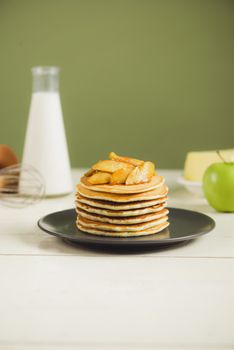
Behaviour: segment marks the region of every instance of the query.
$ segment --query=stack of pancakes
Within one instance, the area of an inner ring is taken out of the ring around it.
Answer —
[[[168,188],[165,184],[164,177],[156,175],[147,183],[132,185],[90,185],[85,176],[81,178],[80,182],[77,186],[76,204],[77,218],[77,226],[81,231],[96,235],[118,237],[140,236],[154,234],[159,232],[166,228],[169,224],[167,220],[169,211],[166,209]]]

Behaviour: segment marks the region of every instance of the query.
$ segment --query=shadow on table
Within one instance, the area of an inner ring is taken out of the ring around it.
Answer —
[[[133,255],[149,253],[155,253],[163,251],[173,250],[178,248],[179,247],[188,246],[186,245],[192,244],[192,241],[187,241],[170,244],[166,245],[159,246],[139,246],[141,247],[133,246],[129,247],[125,246],[105,245],[106,246],[97,245],[83,244],[72,242],[68,240],[64,240],[64,244],[78,248],[80,253],[80,250],[83,250],[83,252],[97,254],[101,253],[103,256],[103,254],[112,255]]]
[[[187,241],[164,245],[157,245],[151,246],[147,245],[133,246],[123,246],[107,245],[80,243],[73,242],[66,240],[53,236],[47,235],[43,233],[38,229],[37,234],[31,234],[30,230],[26,232],[20,236],[20,240],[24,243],[24,254],[28,253],[37,255],[66,256],[77,256],[120,255],[134,255],[155,253],[165,251],[172,251],[175,249],[192,244],[192,241]],[[19,239],[18,234],[14,239]],[[33,247],[33,253],[31,248]]]

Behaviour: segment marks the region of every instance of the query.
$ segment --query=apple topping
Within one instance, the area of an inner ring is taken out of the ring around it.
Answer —
[[[98,172],[94,174],[89,177],[88,178],[88,182],[93,185],[96,184],[106,184],[110,183],[111,179],[111,174],[103,172]]]
[[[141,182],[141,172],[139,168],[140,167],[135,167],[131,172],[127,178],[125,184],[126,182],[126,186],[127,185],[137,184]]]
[[[93,185],[104,184],[116,185],[121,184],[131,185],[149,182],[156,173],[154,164],[148,161],[144,162],[144,161],[128,157],[119,156],[112,151],[109,155],[110,160],[101,160],[96,163],[89,171],[84,174],[88,182]]]
[[[112,160],[101,160],[93,166],[92,167],[93,170],[96,170],[104,172],[113,173],[117,170],[124,168],[133,169],[133,166],[129,164],[123,163],[125,162],[120,162]]]
[[[96,170],[95,170],[91,168],[92,169],[90,169],[84,174],[86,177],[90,177],[92,175],[96,173]]]
[[[128,176],[132,170],[131,168],[122,168],[117,170],[112,174],[111,179],[111,183],[112,185],[119,184],[125,184],[126,180]]]
[[[153,163],[151,162],[146,162],[142,165],[134,168],[127,178],[125,183],[128,185],[142,183],[150,181],[151,179],[155,174],[155,168]]]
[[[143,165],[144,161],[128,157],[119,156],[113,152],[110,152],[109,157],[112,160],[114,160],[118,162],[122,162],[130,164],[136,167],[137,166]]]
[[[156,174],[155,167],[154,163],[153,163],[149,161],[145,162],[144,163],[141,167],[140,166],[143,176],[143,178],[147,177],[148,181],[149,180]]]

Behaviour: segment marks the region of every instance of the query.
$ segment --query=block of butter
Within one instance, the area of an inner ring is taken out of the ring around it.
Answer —
[[[219,156],[216,151],[202,151],[198,152],[189,152],[186,157],[184,168],[184,177],[186,180],[195,181],[199,182],[202,181],[203,175],[206,169],[213,163],[222,162],[221,158]],[[234,162],[234,149],[227,149],[225,150],[220,150],[220,153],[223,158],[226,162]]]

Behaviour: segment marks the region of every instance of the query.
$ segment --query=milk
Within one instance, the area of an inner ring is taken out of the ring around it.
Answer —
[[[72,191],[72,185],[68,152],[65,133],[61,106],[60,97],[56,84],[49,85],[51,89],[45,88],[43,84],[39,83],[39,89],[38,86],[38,80],[37,82],[35,90],[32,94],[28,123],[26,134],[23,156],[23,163],[32,165],[34,167],[40,172],[44,179],[45,183],[46,196],[60,195],[68,193]],[[38,73],[35,79],[38,79]],[[42,79],[46,79],[44,75]]]

